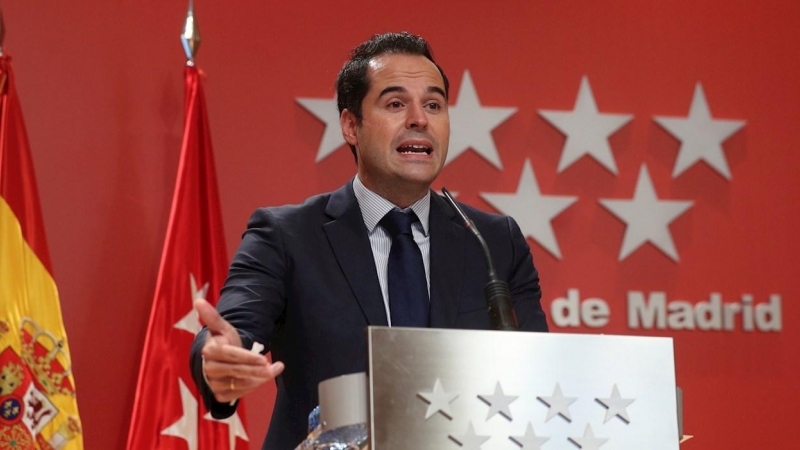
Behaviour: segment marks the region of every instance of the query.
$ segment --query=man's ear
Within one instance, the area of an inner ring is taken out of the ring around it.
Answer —
[[[358,142],[357,133],[357,124],[358,124],[356,116],[345,108],[340,115],[340,123],[343,136],[348,145],[357,146]]]

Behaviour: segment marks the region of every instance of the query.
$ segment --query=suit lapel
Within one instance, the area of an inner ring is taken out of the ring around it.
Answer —
[[[430,214],[430,241],[431,327],[438,328],[451,328],[456,322],[458,311],[458,297],[461,291],[463,272],[465,227],[458,222],[460,219],[442,197],[432,191]]]
[[[360,209],[352,189],[352,181],[332,193],[325,211],[333,220],[323,226],[329,242],[339,265],[347,281],[370,325],[388,325],[385,308],[369,239]]]

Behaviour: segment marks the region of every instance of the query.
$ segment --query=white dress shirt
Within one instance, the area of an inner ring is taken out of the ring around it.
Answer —
[[[363,185],[357,175],[353,181],[353,189],[363,217],[364,223],[367,229],[380,285],[389,326],[391,321],[388,294],[388,261],[392,240],[389,234],[379,223],[386,213],[393,209],[400,208]],[[421,252],[427,281],[429,296],[430,294],[430,256],[429,218],[430,206],[430,190],[426,195],[406,209],[400,209],[404,211],[413,210],[420,221],[412,223],[412,231],[414,239]]]

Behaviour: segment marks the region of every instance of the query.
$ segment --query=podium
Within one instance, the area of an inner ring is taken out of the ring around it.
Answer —
[[[371,450],[431,449],[441,450],[540,449],[624,449],[679,450],[679,436],[672,338],[490,331],[371,327],[368,331],[370,444]]]

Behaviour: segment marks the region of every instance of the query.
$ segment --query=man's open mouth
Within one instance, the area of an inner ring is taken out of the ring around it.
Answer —
[[[432,151],[432,148],[425,145],[419,144],[408,144],[406,145],[402,145],[397,148],[397,151],[403,154],[421,154],[430,155]]]

